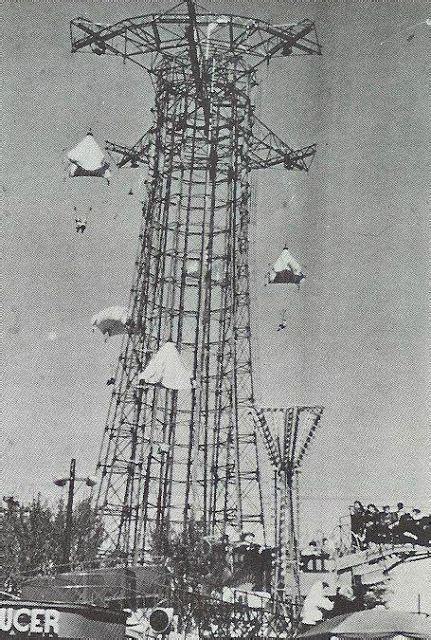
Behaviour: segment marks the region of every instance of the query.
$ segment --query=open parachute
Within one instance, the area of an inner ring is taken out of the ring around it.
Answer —
[[[111,176],[110,167],[105,155],[95,140],[90,130],[87,135],[72,149],[66,154],[69,162],[69,177],[87,176],[100,177],[108,179]]]
[[[276,261],[271,268],[268,274],[268,284],[287,284],[291,283],[299,285],[301,281],[305,278],[305,276],[300,265],[291,253],[287,247],[285,247]]]
[[[153,356],[148,364],[139,376],[140,381],[150,384],[160,384],[169,389],[183,390],[192,388],[190,372],[187,370],[182,361],[179,353],[174,343],[169,341],[162,345],[158,351]]]
[[[128,320],[127,308],[123,306],[113,306],[102,310],[91,318],[91,322],[93,329],[98,328],[104,336],[105,340],[109,337],[123,334],[127,332],[127,318]]]

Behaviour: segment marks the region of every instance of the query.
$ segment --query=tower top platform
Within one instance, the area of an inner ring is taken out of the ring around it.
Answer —
[[[217,54],[223,56],[248,56],[257,59],[257,64],[275,57],[284,57],[292,55],[321,55],[321,48],[318,42],[314,24],[310,19],[304,19],[295,23],[280,25],[272,25],[262,20],[228,14],[197,14],[192,22],[188,13],[173,13],[168,12],[161,14],[149,14],[128,18],[111,25],[94,23],[85,18],[79,17],[71,21],[71,30],[72,52],[83,51],[91,51],[99,55],[115,55],[131,61],[145,69],[148,68],[140,54],[155,54],[178,58],[190,48],[190,30],[202,53],[206,57]]]

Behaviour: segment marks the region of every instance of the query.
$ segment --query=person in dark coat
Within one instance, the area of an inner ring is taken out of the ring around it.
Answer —
[[[365,518],[366,515],[365,510],[361,502],[357,500],[355,501],[351,510],[351,524],[352,542],[352,546],[362,548],[364,537],[366,519]]]
[[[334,607],[331,613],[331,617],[353,612],[358,609],[358,604],[352,588],[349,586],[342,586],[337,588],[336,594],[334,600]]]
[[[371,543],[380,543],[380,513],[377,507],[371,502],[367,507],[365,515],[365,539],[367,546]]]

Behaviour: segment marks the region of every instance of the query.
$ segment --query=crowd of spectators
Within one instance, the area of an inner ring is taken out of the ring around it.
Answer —
[[[352,546],[361,550],[369,548],[371,544],[401,544],[410,543],[423,546],[431,546],[431,516],[424,514],[419,508],[406,509],[402,502],[397,503],[396,508],[391,508],[388,504],[380,508],[371,503],[365,508],[358,499],[351,508],[350,519],[352,538]]]
[[[417,508],[407,509],[401,501],[393,509],[388,505],[379,507],[371,503],[366,507],[359,501],[355,501],[350,511],[351,548],[346,546],[346,542],[341,538],[336,544],[332,538],[321,537],[317,535],[301,550],[300,559],[300,567],[303,572],[324,572],[330,569],[329,561],[340,555],[344,555],[347,551],[368,549],[374,545],[387,544],[404,544],[408,543],[419,546],[431,547],[431,517]]]

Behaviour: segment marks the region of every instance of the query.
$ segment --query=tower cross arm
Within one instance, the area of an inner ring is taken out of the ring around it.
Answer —
[[[309,145],[300,149],[294,149],[282,140],[256,117],[259,127],[260,133],[253,135],[250,142],[249,153],[250,169],[258,169],[272,167],[282,164],[287,170],[302,170],[308,172],[316,151],[316,144]]]
[[[90,52],[100,55],[107,54],[121,56],[124,60],[128,59],[149,72],[149,68],[143,63],[142,54],[160,52],[162,47],[153,15],[135,25],[133,19],[124,20],[114,25],[103,25],[94,23],[87,19],[79,17],[72,20],[70,24],[70,32],[72,52],[75,53],[79,51]]]
[[[106,141],[105,148],[108,152],[112,153],[119,159],[116,159],[116,164],[118,168],[129,167],[135,167],[140,164],[145,164],[149,162],[150,156],[151,135],[152,131],[150,128],[133,146],[128,146]]]
[[[275,55],[286,56],[294,54],[299,55],[321,55],[321,47],[317,39],[314,23],[308,19],[304,19],[297,23],[286,25],[268,25],[266,28],[267,33],[272,37],[267,43],[266,50],[266,57],[269,58]]]

